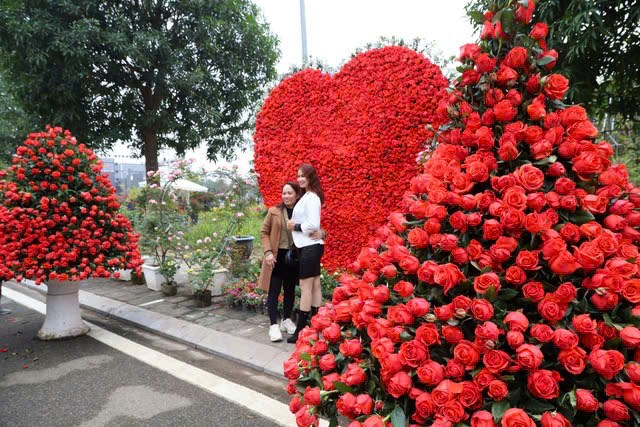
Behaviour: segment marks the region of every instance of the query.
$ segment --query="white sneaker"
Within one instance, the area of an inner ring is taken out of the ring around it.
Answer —
[[[280,329],[281,331],[285,331],[290,335],[294,334],[296,330],[296,325],[291,321],[292,320],[288,318],[284,320],[283,320],[280,325]]]
[[[283,338],[279,327],[277,324],[274,324],[270,326],[269,331],[269,337],[272,342],[277,342],[282,341]]]

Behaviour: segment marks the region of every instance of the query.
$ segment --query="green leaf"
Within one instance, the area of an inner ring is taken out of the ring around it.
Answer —
[[[391,414],[390,419],[393,427],[406,427],[406,417],[404,412],[401,406],[397,404]]]
[[[574,216],[576,224],[580,225],[588,222],[591,221],[595,220],[595,217],[588,210],[584,209],[577,210]]]
[[[549,55],[546,55],[536,61],[537,65],[542,67],[552,62],[558,60],[554,57]]]
[[[510,300],[514,298],[519,295],[519,291],[515,289],[506,288],[504,288],[499,291],[499,298],[502,300]]]
[[[491,412],[495,420],[496,421],[500,421],[504,414],[510,407],[509,401],[506,399],[502,399],[504,400],[494,402],[491,407]]]
[[[477,11],[470,11],[468,14],[475,22],[479,24],[483,24],[485,20],[484,16],[481,12]]]
[[[305,361],[309,362],[311,361],[311,357],[308,353],[304,353],[304,352],[300,354],[300,358]]]
[[[515,15],[512,9],[504,9],[501,14],[500,21],[504,30],[505,30],[512,26],[513,23],[515,19]]]
[[[342,382],[337,381],[333,383],[333,384],[336,390],[337,390],[341,393],[351,393],[353,392],[353,388],[349,386]]]

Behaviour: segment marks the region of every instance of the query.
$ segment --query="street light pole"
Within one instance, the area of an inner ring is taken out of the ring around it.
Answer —
[[[305,10],[305,5],[304,0],[300,0],[300,14],[301,30],[302,52],[302,63],[303,65],[307,63],[308,54],[307,47],[306,21]]]

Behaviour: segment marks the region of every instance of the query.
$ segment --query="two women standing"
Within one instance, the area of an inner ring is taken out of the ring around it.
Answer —
[[[322,301],[320,281],[320,259],[324,251],[323,232],[320,227],[320,218],[321,206],[324,196],[316,171],[311,165],[303,164],[298,171],[298,184],[290,181],[283,186],[282,203],[269,209],[261,231],[261,240],[264,256],[259,282],[261,288],[268,291],[267,305],[271,323],[269,334],[271,341],[282,341],[282,330],[290,334],[288,342],[295,343],[299,333],[307,323],[310,313],[318,308]],[[295,286],[299,278],[301,289],[301,295],[299,315],[295,326],[290,317],[292,313],[295,294]],[[283,315],[281,325],[277,325],[277,311],[278,299],[282,289],[284,290]]]

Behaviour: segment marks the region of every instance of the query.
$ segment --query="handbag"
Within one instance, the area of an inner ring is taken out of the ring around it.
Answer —
[[[298,250],[293,243],[292,238],[292,233],[287,229],[287,235],[289,243],[289,248],[285,254],[284,260],[284,264],[289,267],[297,267],[299,263]],[[286,218],[286,212],[285,215]]]

